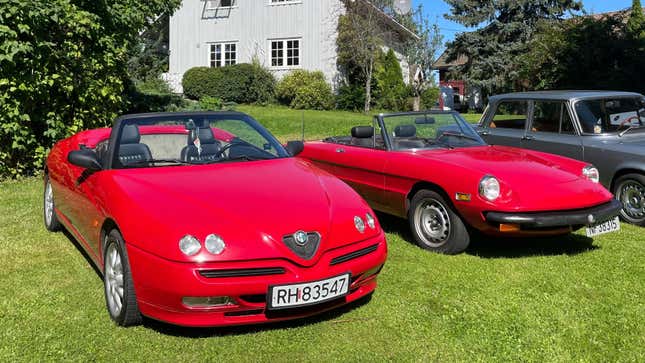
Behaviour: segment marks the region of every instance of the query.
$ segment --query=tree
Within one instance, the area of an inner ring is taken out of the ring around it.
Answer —
[[[627,34],[633,38],[638,39],[645,40],[645,15],[644,15],[640,0],[633,0],[630,16],[627,23],[626,30]]]
[[[363,81],[365,92],[364,112],[369,112],[372,101],[372,82],[375,65],[378,55],[385,40],[394,37],[393,30],[383,23],[381,11],[390,14],[394,13],[392,0],[382,0],[369,2],[361,0],[357,1],[345,0],[346,13],[340,17],[338,26],[339,34],[337,39],[338,51],[338,61],[350,83]]]
[[[157,14],[170,13],[181,4],[179,0],[149,0],[145,1],[125,0],[97,1],[71,0],[0,0],[0,116],[0,177],[13,177],[23,174],[33,173],[42,168],[44,157],[53,143],[82,129],[107,125],[127,104],[125,93],[129,77],[127,71],[128,48],[135,42],[141,32]]]
[[[436,59],[436,55],[443,42],[443,37],[440,33],[439,27],[436,23],[432,24],[428,19],[424,17],[422,6],[419,6],[411,15],[406,18],[411,19],[406,22],[415,32],[420,37],[417,39],[411,39],[405,45],[405,53],[407,61],[413,69],[411,73],[411,86],[414,99],[413,109],[416,111],[420,109],[420,99],[422,94],[429,88],[434,86],[434,80],[431,76],[433,63]]]
[[[382,109],[395,110],[402,110],[405,106],[404,104],[407,99],[408,91],[403,80],[402,70],[399,62],[393,50],[389,49],[386,53],[380,52],[379,56],[376,63],[374,73],[375,88],[374,92],[377,100],[377,106]]]
[[[562,19],[565,13],[582,10],[582,3],[578,0],[529,0],[507,1],[475,0],[444,0],[451,6],[451,13],[445,17],[468,27],[481,27],[477,30],[460,34],[448,45],[449,53],[449,60],[454,60],[460,55],[468,56],[468,62],[463,66],[457,68],[455,73],[470,83],[490,92],[513,90],[519,78],[519,67],[516,59],[529,50],[528,44],[541,21]]]

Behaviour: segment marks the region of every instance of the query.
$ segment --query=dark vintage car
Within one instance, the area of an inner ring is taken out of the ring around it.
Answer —
[[[513,146],[567,156],[595,165],[600,170],[600,181],[625,205],[620,215],[628,222],[645,227],[645,97],[637,93],[600,91],[543,91],[505,94],[490,97],[488,106],[478,125],[478,132],[490,144]]]

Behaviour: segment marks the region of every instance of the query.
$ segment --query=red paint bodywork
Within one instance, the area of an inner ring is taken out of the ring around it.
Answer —
[[[344,180],[363,196],[374,209],[401,217],[406,218],[410,199],[419,188],[433,188],[441,190],[467,224],[487,234],[515,236],[561,234],[563,229],[501,233],[497,226],[488,224],[484,216],[484,212],[514,212],[519,213],[576,210],[599,205],[612,200],[612,195],[601,185],[590,181],[582,176],[582,169],[586,164],[576,160],[550,154],[502,146],[481,146],[452,149],[390,151],[326,142],[307,142],[300,157],[311,161],[316,165]],[[500,181],[502,196],[492,203],[480,196],[478,190],[480,180],[487,175],[493,175]],[[456,193],[471,194],[471,201],[456,201]]]
[[[110,228],[117,227],[125,239],[139,308],[145,316],[184,326],[213,326],[270,322],[306,316],[348,303],[371,293],[376,288],[376,277],[386,259],[387,249],[384,234],[378,222],[375,229],[366,228],[364,234],[357,231],[352,218],[373,213],[367,203],[343,182],[303,160],[292,158],[220,164],[105,170],[86,175],[84,170],[67,162],[67,155],[82,144],[90,148],[109,138],[111,129],[98,129],[79,133],[56,144],[47,159],[46,170],[53,187],[56,216],[79,242],[99,269],[103,270],[102,235]],[[352,274],[350,293],[335,303],[273,316],[266,309],[266,303],[257,299],[267,295],[269,285],[299,283],[324,279],[348,272]],[[216,233],[226,241],[226,248],[220,256],[211,255],[203,248],[196,256],[188,257],[180,252],[177,241],[189,233],[202,241],[210,233]],[[299,257],[282,242],[282,237],[300,230],[317,231],[321,236],[320,246],[312,259],[306,260]],[[287,271],[281,275],[246,277],[206,278],[199,274],[199,270],[261,268],[282,267]],[[182,304],[182,296],[230,296],[236,301],[236,305],[207,309],[188,308]],[[330,260],[376,244],[376,251],[343,263],[330,265]],[[141,126],[141,134],[187,132],[181,127],[175,129]],[[231,134],[214,129],[216,138],[230,141]]]

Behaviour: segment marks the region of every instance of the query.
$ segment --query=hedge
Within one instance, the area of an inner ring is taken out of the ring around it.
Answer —
[[[247,64],[243,63],[218,68],[196,67],[189,70],[183,76],[182,83],[185,96],[191,99],[197,100],[207,97],[217,98],[226,102],[245,103],[268,103],[274,98],[276,81],[271,72],[256,64]]]

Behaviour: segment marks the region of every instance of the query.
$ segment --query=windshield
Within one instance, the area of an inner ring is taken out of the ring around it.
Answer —
[[[446,148],[456,148],[487,145],[469,124],[457,113],[446,112],[444,113],[415,113],[386,116],[383,117],[385,129],[394,150],[421,149]]]
[[[574,105],[584,133],[597,134],[619,132],[625,130],[631,127],[638,127],[643,126],[645,119],[645,99],[641,97],[635,97],[631,98],[610,98],[579,101]]]
[[[239,162],[271,159],[288,156],[287,152],[270,133],[249,116],[242,114],[197,114],[195,115],[165,115],[158,117],[142,117],[122,121],[119,126],[113,164],[113,168],[143,168],[176,165],[198,165],[227,162]]]

